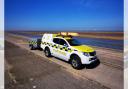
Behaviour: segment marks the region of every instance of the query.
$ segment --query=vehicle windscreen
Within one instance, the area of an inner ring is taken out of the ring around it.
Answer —
[[[76,39],[67,39],[68,43],[72,46],[78,46],[83,45]]]

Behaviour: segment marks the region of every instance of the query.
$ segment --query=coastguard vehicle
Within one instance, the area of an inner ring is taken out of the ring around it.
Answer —
[[[82,45],[80,42],[79,43],[77,39],[73,38],[74,37],[68,34],[69,33],[64,34],[60,33],[61,34],[51,34],[45,33],[47,34],[44,34],[41,40],[41,42],[40,46],[44,51],[45,55],[48,57],[53,56],[61,59],[65,61],[69,61],[67,62],[71,63],[72,67],[76,69],[80,69],[83,65],[84,64],[89,64],[93,63],[97,60],[98,60],[96,55],[96,51],[93,48],[86,45]]]

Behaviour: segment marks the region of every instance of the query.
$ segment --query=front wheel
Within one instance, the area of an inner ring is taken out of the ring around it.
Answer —
[[[45,56],[50,57],[51,55],[50,49],[49,48],[45,48],[44,53],[45,51]]]
[[[81,59],[78,57],[80,56],[74,55],[71,57],[71,66],[76,69],[81,69],[83,65],[82,66]]]

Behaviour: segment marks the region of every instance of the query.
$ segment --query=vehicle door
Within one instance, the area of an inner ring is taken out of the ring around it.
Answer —
[[[56,57],[59,57],[59,43],[60,39],[58,38],[53,38],[52,51],[52,55]]]
[[[60,39],[59,42],[59,56],[62,60],[63,59],[67,61],[68,59],[67,58],[68,50],[68,46],[69,46],[67,42],[63,39]]]

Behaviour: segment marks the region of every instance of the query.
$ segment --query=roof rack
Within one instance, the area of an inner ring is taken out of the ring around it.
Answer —
[[[60,36],[64,38],[66,37],[68,37],[72,38],[72,36],[70,35],[60,35],[60,34],[55,37],[58,37]]]
[[[59,32],[56,36],[56,37],[60,36],[64,38],[64,37],[68,37],[72,38],[74,36],[79,36],[79,34],[78,33],[66,32]]]

